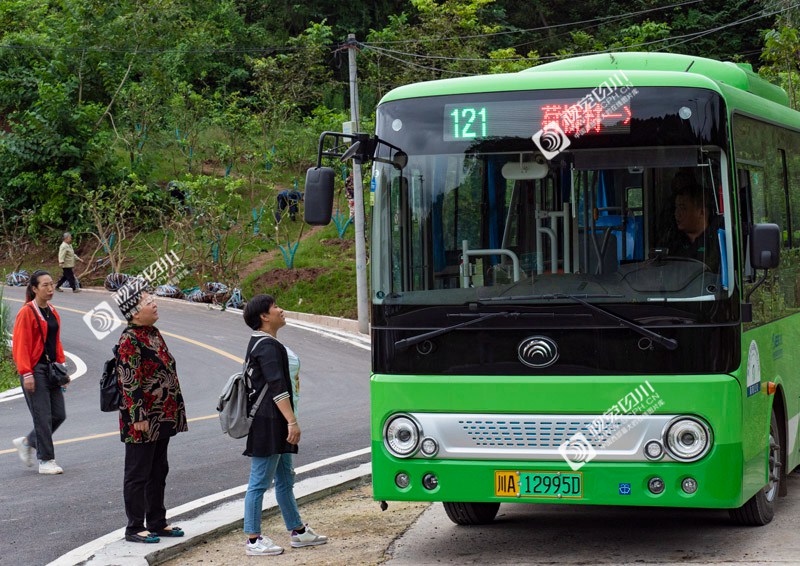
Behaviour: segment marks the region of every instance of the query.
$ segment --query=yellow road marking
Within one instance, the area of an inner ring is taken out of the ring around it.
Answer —
[[[193,339],[169,332],[161,330],[161,334],[169,336],[197,346],[208,350],[228,358],[241,364],[245,361],[241,358],[210,345],[197,341]],[[62,306],[56,305],[58,310],[62,310],[83,315],[89,312]],[[22,303],[26,301],[5,297],[3,298],[6,300]]]
[[[115,430],[114,432],[110,432],[86,436],[62,440],[54,442],[54,445],[62,445],[86,440],[90,440],[114,436],[118,436],[120,432]],[[218,414],[215,414],[206,416],[187,419],[188,423],[218,418]],[[0,455],[18,452],[16,449],[8,449],[6,450],[0,450]]]
[[[239,363],[244,363],[243,359],[217,348],[190,338],[161,330],[162,334],[175,338],[208,350],[228,358]],[[56,441],[55,440],[54,445],[59,445],[82,441],[95,439],[118,435],[119,431],[112,432]],[[84,315],[88,312],[63,306],[58,305],[57,309]],[[193,422],[217,418],[217,414],[188,419],[188,422]],[[0,455],[17,452],[15,448],[6,450],[0,450]],[[25,301],[7,297],[3,297],[4,300],[25,303]]]

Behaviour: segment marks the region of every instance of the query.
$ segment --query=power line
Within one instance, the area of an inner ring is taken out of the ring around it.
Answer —
[[[468,35],[420,39],[372,41],[370,45],[383,44],[424,43],[430,43],[440,41],[457,40],[474,38],[489,37],[546,30],[597,22],[602,23],[608,20],[612,21],[644,14],[697,3],[704,1],[702,0],[689,0],[682,2],[673,4],[666,6],[631,12],[619,15],[598,17],[592,19],[524,29],[507,30],[507,31]]]
[[[677,36],[663,38],[626,46],[620,46],[603,50],[590,51],[570,54],[570,56],[580,56],[596,54],[600,54],[646,46],[668,41],[683,40],[668,44],[658,49],[660,50],[667,49],[725,29],[760,19],[773,16],[782,13],[800,6],[800,1],[788,7],[763,14],[752,14],[733,22],[697,32],[693,32]],[[474,58],[452,57],[436,55],[425,55],[389,49],[376,46],[371,43],[360,43],[359,46],[366,49],[375,51],[388,57],[392,54],[423,59],[470,62],[530,61],[554,60],[564,57],[559,55],[544,56],[535,58],[523,57],[495,58]]]
[[[414,67],[446,73],[459,76],[473,76],[473,74],[454,71],[419,64],[396,57],[388,53],[384,53],[384,55],[389,58]]]

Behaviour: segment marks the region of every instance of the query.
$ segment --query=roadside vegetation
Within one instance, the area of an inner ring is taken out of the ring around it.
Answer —
[[[379,0],[357,8],[315,0],[301,3],[203,0],[122,0],[117,2],[14,0],[0,3],[0,269],[6,272],[47,267],[57,274],[56,250],[63,230],[72,230],[84,263],[75,270],[84,285],[98,285],[111,272],[138,273],[166,253],[173,252],[190,271],[177,284],[186,289],[211,281],[242,288],[244,295],[278,289],[287,308],[343,316],[355,316],[353,228],[341,234],[331,227],[319,231],[303,225],[301,209],[295,221],[277,213],[277,196],[283,191],[302,191],[306,168],[315,165],[319,133],[339,129],[350,118],[346,35],[356,35],[362,131],[373,131],[374,107],[390,89],[412,82],[486,73],[514,72],[558,58],[593,52],[636,50],[672,51],[752,64],[759,73],[788,90],[793,106],[798,106],[800,52],[797,25],[800,9],[786,1],[647,2],[634,9],[627,2],[524,2],[520,0]],[[348,170],[337,176],[339,210],[348,209],[341,189]]]
[[[11,354],[11,349],[8,343],[13,323],[12,312],[8,304],[2,301],[3,291],[0,286],[0,392],[19,386],[19,378]]]

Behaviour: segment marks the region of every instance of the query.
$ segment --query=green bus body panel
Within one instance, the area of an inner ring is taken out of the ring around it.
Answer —
[[[656,507],[733,508],[741,506],[747,498],[740,498],[741,484],[738,475],[741,469],[740,452],[736,445],[718,446],[707,462],[688,464],[664,463],[666,464],[590,462],[581,468],[584,494],[582,499],[544,499],[496,497],[493,490],[495,470],[572,472],[565,462],[454,461],[450,459],[444,467],[433,460],[391,460],[375,457],[376,451],[384,450],[382,443],[372,442],[373,498],[378,501],[416,501],[485,502],[647,506]],[[647,489],[649,479],[656,476],[662,478],[667,486],[663,494],[654,497]],[[684,494],[679,487],[685,477],[691,477],[698,481],[698,491],[691,496]],[[421,486],[422,477],[428,473],[435,473],[440,483],[434,491],[427,491]],[[403,491],[394,485],[394,476],[402,471],[411,477],[411,485]],[[620,483],[628,483],[632,486],[630,495],[619,495]]]
[[[763,79],[749,68],[733,63],[686,55],[663,53],[654,53],[625,52],[619,53],[601,54],[572,58],[541,65],[521,72],[526,73],[551,72],[553,71],[622,70],[627,74],[629,70],[678,72],[702,75],[716,81],[770,100],[781,105],[788,106],[789,100],[787,93],[781,88]]]
[[[587,71],[579,73],[567,71],[555,71],[550,73],[523,73],[503,74],[439,80],[401,86],[387,93],[381,100],[381,104],[395,100],[433,96],[455,95],[475,93],[578,88],[591,90],[609,78],[609,71]],[[633,86],[675,86],[705,88],[720,93],[717,83],[700,75],[672,72],[626,71],[625,75]]]
[[[748,397],[746,393],[746,377],[749,351],[751,343],[755,342],[758,346],[761,370],[761,389],[765,388],[768,381],[776,383],[782,390],[785,403],[787,463],[785,470],[790,471],[800,464],[800,454],[797,441],[800,422],[800,389],[798,381],[798,368],[800,368],[800,350],[796,347],[800,340],[800,315],[793,315],[747,331],[743,334],[742,353],[743,358],[737,376],[743,386],[743,421],[747,423],[751,422],[764,423],[768,434],[768,421],[774,398],[763,395],[763,390],[758,394]],[[743,441],[747,455],[752,457],[758,452],[757,443],[763,441],[763,436],[751,430],[744,430]],[[757,471],[752,471],[753,476],[757,475]],[[760,478],[751,480],[757,482]]]
[[[647,379],[664,402],[658,414],[692,414],[704,418],[712,427],[714,438],[713,449],[696,463],[650,462],[589,462],[579,470],[584,473],[584,498],[579,500],[545,500],[555,503],[731,508],[740,506],[766,483],[766,429],[748,431],[750,448],[746,463],[742,448],[742,388],[735,378],[727,375],[625,376],[491,376],[437,376],[373,375],[371,382],[373,489],[376,500],[441,501],[521,501],[515,498],[494,497],[494,470],[536,470],[571,472],[565,460],[536,461],[404,459],[393,457],[383,445],[383,424],[390,415],[399,412],[536,414],[601,414]],[[664,479],[668,487],[659,497],[646,491],[647,481],[657,475]],[[690,475],[702,486],[694,495],[688,496],[679,489],[681,480]],[[437,474],[440,486],[432,492],[421,487],[421,477],[428,472]],[[395,486],[394,477],[401,471],[411,475],[412,485],[403,490]],[[619,483],[631,483],[632,495],[619,495]],[[767,396],[762,392],[759,404],[769,403]],[[523,502],[543,502],[522,498]]]
[[[720,85],[720,91],[724,98],[730,114],[740,112],[775,124],[779,124],[795,130],[800,130],[800,113],[787,107],[767,101],[752,94],[724,85]]]
[[[384,96],[381,103],[408,98],[456,94],[544,89],[593,88],[604,82],[617,71],[622,71],[633,86],[678,86],[706,88],[720,92],[720,85],[726,85],[743,92],[747,92],[788,108],[788,96],[783,89],[766,81],[751,71],[733,63],[683,55],[656,53],[610,53],[567,59],[539,66],[517,73],[478,76],[432,81],[402,86],[391,91]]]

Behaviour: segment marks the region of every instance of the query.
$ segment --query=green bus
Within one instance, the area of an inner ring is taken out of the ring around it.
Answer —
[[[800,254],[800,114],[790,109],[785,91],[759,78],[748,66],[664,53],[613,53],[566,59],[517,73],[433,81],[400,87],[384,96],[376,112],[376,136],[324,133],[320,140],[320,163],[307,174],[306,219],[320,224],[330,221],[333,169],[319,167],[322,157],[342,154],[322,147],[326,139],[357,140],[342,157],[373,161],[370,274],[372,360],[371,431],[374,498],[380,501],[440,501],[455,524],[491,523],[503,502],[615,505],[729,509],[733,520],[760,526],[772,520],[778,495],[786,494],[786,475],[800,463],[797,435],[800,422],[800,358],[792,346],[800,337],[798,258]]]

